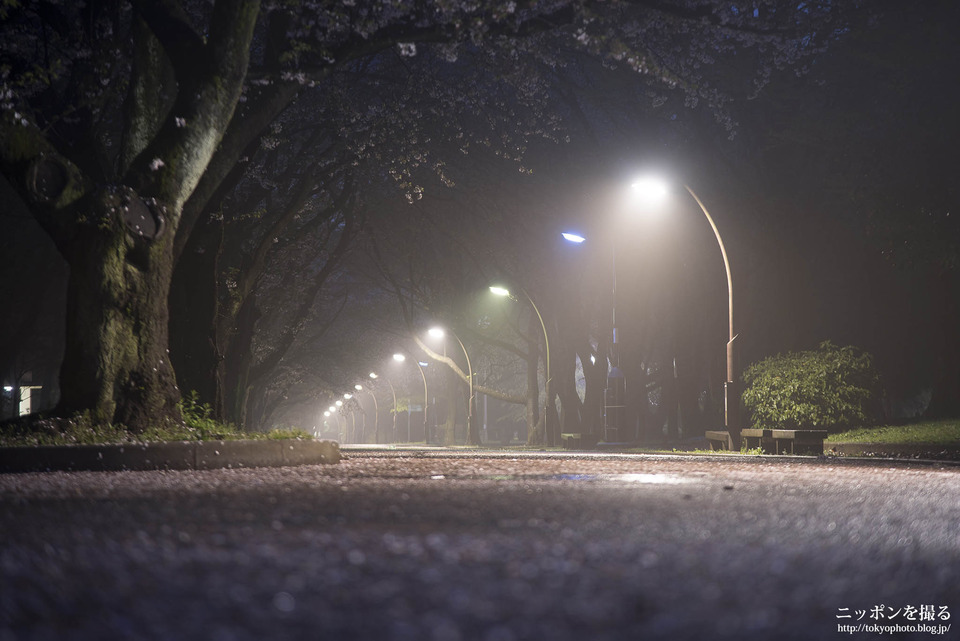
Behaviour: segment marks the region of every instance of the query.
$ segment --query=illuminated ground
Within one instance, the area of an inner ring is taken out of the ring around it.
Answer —
[[[384,452],[350,451],[339,465],[197,472],[55,473],[0,476],[0,531],[5,532],[1,556],[0,639],[124,638],[167,639],[549,639],[826,639],[838,634],[838,624],[906,624],[907,607],[934,606],[938,619],[913,624],[950,625],[960,614],[960,536],[960,466],[719,457],[452,454],[432,451]],[[884,608],[888,620],[871,619],[874,607]]]

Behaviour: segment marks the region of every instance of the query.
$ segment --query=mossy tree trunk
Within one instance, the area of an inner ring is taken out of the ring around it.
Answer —
[[[242,89],[259,2],[249,0],[227,0],[215,4],[207,35],[198,34],[174,7],[160,2],[138,5],[134,60],[117,174],[89,176],[66,156],[76,150],[57,150],[56,141],[34,123],[5,116],[0,121],[0,164],[6,176],[19,177],[14,183],[36,219],[49,234],[70,266],[66,351],[61,371],[61,414],[88,411],[97,422],[119,423],[136,432],[165,419],[177,419],[179,392],[168,355],[167,305],[173,264],[173,241],[184,205],[201,178],[232,117]]]
[[[160,223],[162,214],[155,203],[147,204],[127,187],[104,190],[89,199],[89,219],[79,227],[73,249],[67,256],[70,267],[66,323],[68,329],[61,371],[61,409],[65,414],[89,410],[94,421],[123,424],[136,431],[159,418],[176,416],[178,393],[167,350],[167,296],[171,271],[170,245]],[[150,227],[151,231],[144,234],[132,228],[141,220],[143,227]]]

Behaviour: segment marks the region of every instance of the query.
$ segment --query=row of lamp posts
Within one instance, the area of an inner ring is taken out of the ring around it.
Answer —
[[[468,442],[472,439],[476,440],[474,430],[475,399],[474,384],[474,374],[468,351],[460,338],[453,332],[440,327],[434,327],[427,331],[432,338],[444,339],[448,331],[458,343],[466,359],[468,386],[467,418]],[[428,442],[428,421],[427,408],[429,404],[429,391],[427,379],[424,369],[428,364],[421,361],[414,361],[422,378],[424,389],[424,426],[423,430],[424,440]],[[544,337],[546,353],[545,360],[546,373],[545,386],[549,386],[550,376],[549,344],[545,324],[538,308],[526,292],[522,290],[524,295],[532,307],[540,322]],[[346,400],[350,400],[354,394],[346,393],[324,412],[325,417],[335,416],[338,423],[338,431],[342,433],[338,411]],[[389,379],[383,376],[390,387],[393,398],[394,410],[393,433],[397,434],[396,418],[397,414],[397,400],[396,391]],[[517,300],[508,289],[500,286],[492,286],[488,289],[496,295],[507,297],[513,300]],[[356,392],[367,391],[374,399],[375,414],[378,413],[376,397],[370,390],[366,390],[358,383],[355,387]],[[380,442],[379,420],[375,417],[375,442]],[[405,362],[407,358],[404,353],[395,353],[392,358],[398,362]],[[408,421],[407,442],[411,441],[412,437],[410,425]],[[381,378],[375,371],[368,374],[371,379]],[[445,339],[443,345],[443,354],[446,358],[446,344]]]
[[[734,448],[739,450],[739,396],[737,390],[736,346],[735,341],[732,273],[727,253],[717,226],[700,198],[688,185],[684,185],[705,216],[716,238],[723,258],[727,281],[728,301],[728,341],[726,347],[726,380],[724,386],[725,424]],[[611,253],[613,273],[612,336],[612,378],[617,379],[607,383],[614,391],[605,401],[605,412],[614,411],[624,403],[625,386],[620,369],[616,313],[616,256],[615,247]],[[549,435],[549,407],[551,382],[549,337],[542,315],[530,295],[521,287],[521,292],[536,314],[542,329],[545,347],[545,378],[544,431]],[[668,188],[664,182],[652,178],[647,178],[631,183],[631,189],[649,199],[659,199],[667,196]],[[473,428],[474,400],[474,375],[467,350],[460,338],[451,332],[463,351],[467,362],[469,390],[467,409],[468,442]],[[427,381],[423,368],[427,364],[415,361],[424,383],[424,440],[428,436],[427,409],[429,399]],[[488,289],[494,294],[518,300],[509,290],[501,286],[492,286]],[[565,231],[562,236],[570,242],[581,243],[587,239],[581,235]],[[428,332],[435,338],[442,338],[446,335],[443,328],[435,327]],[[394,399],[394,434],[396,434],[396,391],[388,379]],[[335,414],[342,401],[338,400],[324,415]],[[398,353],[392,357],[399,362],[406,361],[405,355]],[[375,428],[377,443],[380,439],[378,421]],[[376,373],[371,373],[370,378],[377,378]],[[408,442],[411,436],[408,422]],[[356,390],[361,391],[363,386],[357,385]]]

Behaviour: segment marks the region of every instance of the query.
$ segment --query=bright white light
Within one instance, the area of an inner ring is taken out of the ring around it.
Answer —
[[[7,392],[12,392],[14,388],[11,386],[5,386],[4,385],[3,390]]]
[[[650,484],[682,484],[690,481],[681,477],[664,474],[642,473],[635,473],[631,474],[619,474],[611,475],[610,478],[631,483]]]
[[[369,378],[373,379],[377,379],[378,377],[378,375],[374,372],[370,372],[369,377]]]
[[[509,297],[511,294],[509,290],[503,287],[499,286],[490,286],[489,289],[493,294],[500,296],[504,296]]]
[[[343,396],[344,399],[347,400],[351,399],[353,395],[349,393],[345,393]]]
[[[396,361],[401,362],[405,361],[406,358],[404,354],[400,353],[397,353],[393,355],[393,359]]]
[[[333,406],[333,405],[329,407],[328,412],[332,413],[336,412],[336,406]]]
[[[325,411],[324,414],[325,417],[329,417],[331,414],[331,412],[329,411]]]
[[[585,242],[586,238],[578,234],[569,232],[564,232],[560,235],[567,241],[579,244]]]
[[[341,400],[337,400],[334,404],[338,407],[342,407],[343,405],[343,401]]]
[[[658,177],[652,176],[647,176],[634,181],[631,185],[631,190],[639,197],[648,202],[657,202],[665,199],[669,192],[669,187],[667,183]]]
[[[428,333],[431,337],[436,338],[442,338],[445,336],[445,332],[443,328],[439,327],[434,327],[429,329]]]
[[[429,366],[429,362],[419,361],[419,365],[422,367],[426,367]]]
[[[358,391],[362,391],[363,389],[362,385],[358,384],[357,383],[354,387],[354,389]]]
[[[591,353],[590,360],[591,364],[596,364],[596,356],[592,354]]]

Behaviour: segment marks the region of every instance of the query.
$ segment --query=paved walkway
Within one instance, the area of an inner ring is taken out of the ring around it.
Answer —
[[[960,575],[960,468],[954,465],[772,457],[575,454],[503,452],[493,455],[430,450],[368,452],[346,448],[340,464],[273,468],[122,472],[63,472],[0,475],[0,586],[0,639],[357,639],[517,641],[527,639],[555,641],[663,639],[801,639],[948,638],[960,609],[956,577]],[[841,630],[846,625],[915,625],[919,610],[933,614],[924,631],[891,635]]]

